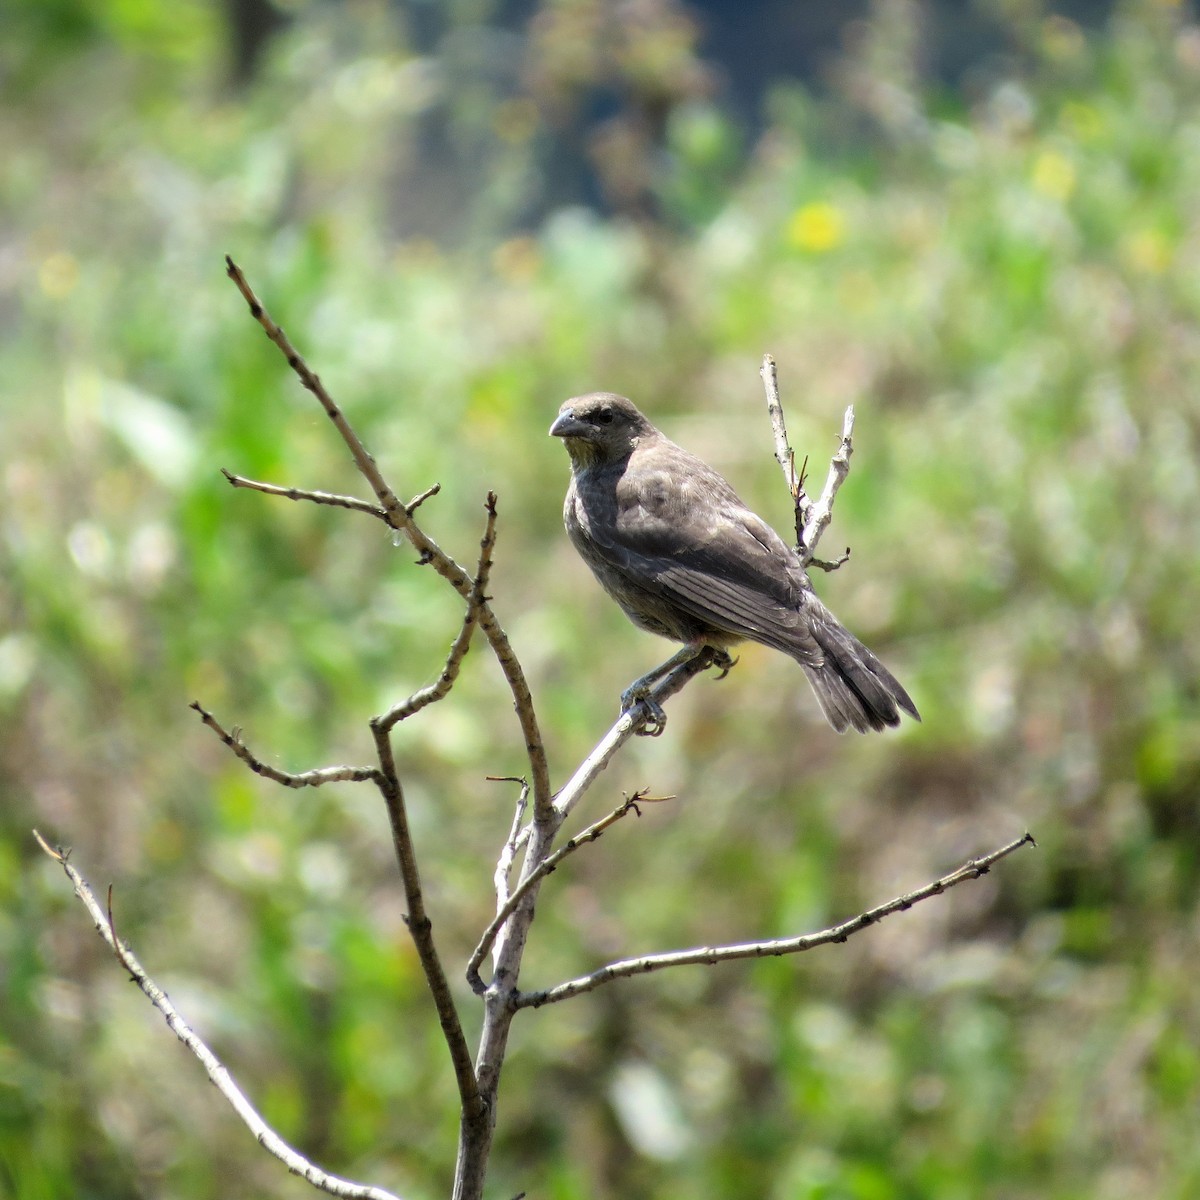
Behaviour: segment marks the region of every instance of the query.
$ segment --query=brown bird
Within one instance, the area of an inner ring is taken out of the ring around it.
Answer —
[[[563,403],[549,433],[564,440],[573,474],[564,504],[564,521],[572,543],[602,585],[638,627],[685,644],[681,652],[632,685],[622,696],[623,710],[646,698],[651,681],[710,647],[719,665],[732,666],[726,648],[748,638],[789,654],[803,667],[828,722],[840,733],[850,727],[862,732],[898,725],[901,709],[921,719],[907,692],[873,654],[838,622],[816,595],[799,557],[769,526],[745,506],[728,482],[709,466],[668,439],[625,397],[599,391]]]

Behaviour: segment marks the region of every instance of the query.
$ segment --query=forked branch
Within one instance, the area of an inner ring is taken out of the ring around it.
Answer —
[[[422,531],[413,519],[410,507],[401,503],[380,472],[374,460],[324,386],[256,296],[239,267],[227,255],[226,270],[269,339],[276,345],[305,388],[315,396],[352,453],[356,466],[373,491],[390,526],[404,535],[418,552],[421,561],[428,564],[465,598],[469,597],[473,582],[467,572]],[[545,751],[528,684],[521,665],[489,603],[485,599],[479,607],[478,624],[486,636],[509,687],[523,735],[531,773],[535,820],[552,820],[549,775]]]
[[[484,994],[486,986],[479,974],[479,968],[493,945],[498,934],[528,892],[556,869],[566,857],[584,845],[598,840],[607,829],[632,811],[640,815],[639,805],[645,803],[659,803],[675,798],[650,796],[647,790],[641,790],[626,798],[622,804],[581,832],[568,839],[560,848],[543,859],[520,883],[501,905],[495,917],[483,934],[467,965],[466,979],[476,994]]]
[[[807,460],[798,475],[795,466],[795,454],[789,442],[778,384],[776,363],[772,355],[766,354],[760,369],[774,441],[775,457],[781,468],[793,503],[797,552],[804,566],[813,565],[825,570],[834,570],[849,559],[849,549],[835,560],[828,561],[815,558],[816,547],[832,518],[833,505],[838,491],[848,475],[850,459],[853,452],[854,409],[850,405],[845,411],[839,448],[834,454],[823,490],[814,502],[805,489]]]
[[[446,696],[456,680],[467,652],[483,606],[487,599],[486,591],[492,564],[492,553],[495,545],[496,495],[489,492],[486,500],[487,520],[473,585],[468,597],[462,625],[452,644],[445,663],[436,682],[418,691],[378,719],[383,730],[389,731],[397,724]]]

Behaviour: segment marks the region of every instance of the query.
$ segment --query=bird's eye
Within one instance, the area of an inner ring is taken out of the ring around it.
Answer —
[[[614,416],[613,411],[608,408],[601,408],[595,412],[593,419],[596,424],[603,425],[608,425],[612,423]]]

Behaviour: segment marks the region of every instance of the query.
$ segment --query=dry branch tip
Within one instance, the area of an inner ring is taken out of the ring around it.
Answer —
[[[35,827],[32,832],[42,850],[53,860],[65,865],[69,859],[71,852],[69,848],[65,848],[60,845],[56,846],[51,846]]]
[[[843,554],[833,560],[825,560],[814,557],[810,561],[809,565],[820,569],[827,572],[835,571],[851,559],[851,548],[848,546]]]
[[[427,500],[440,493],[441,487],[440,482],[435,482],[433,485],[417,495],[404,506],[406,514],[411,517],[414,512]]]
[[[622,795],[626,797],[626,802],[633,807],[639,804],[656,804],[669,802],[678,798],[676,794],[654,796],[650,794],[649,788],[636,790],[632,795],[627,795],[623,791]]]

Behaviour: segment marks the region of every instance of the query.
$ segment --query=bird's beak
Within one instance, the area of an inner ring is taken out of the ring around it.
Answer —
[[[549,436],[564,438],[580,436],[588,432],[591,427],[584,422],[576,419],[572,409],[564,409],[557,417],[549,430]]]

